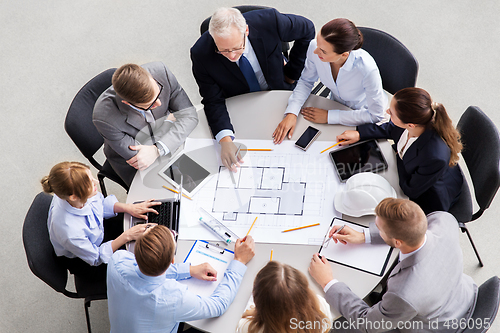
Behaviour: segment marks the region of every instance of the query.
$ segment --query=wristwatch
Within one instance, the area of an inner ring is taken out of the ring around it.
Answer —
[[[157,143],[154,144],[158,150],[160,156],[164,156],[165,155],[165,151],[162,145]]]

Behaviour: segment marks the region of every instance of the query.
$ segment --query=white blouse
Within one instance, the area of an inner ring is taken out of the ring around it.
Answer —
[[[325,86],[331,90],[330,98],[352,109],[352,111],[338,110],[328,110],[328,123],[352,126],[368,123],[376,123],[384,119],[384,111],[387,105],[387,97],[382,86],[382,82],[378,68],[374,60],[369,53],[361,49],[351,51],[347,60],[340,69],[335,82],[331,72],[330,63],[321,61],[317,55],[313,53],[317,45],[316,40],[312,40],[308,48],[305,66],[296,87],[289,99],[285,113],[291,113],[298,115],[303,105],[309,96],[315,83],[319,78]]]

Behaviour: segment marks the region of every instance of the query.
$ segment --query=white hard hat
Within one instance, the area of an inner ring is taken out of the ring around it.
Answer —
[[[357,217],[365,215],[375,215],[375,208],[379,202],[388,197],[397,198],[396,192],[394,189],[386,179],[379,175],[371,172],[362,172],[352,176],[347,180],[343,190],[338,192],[337,193],[334,200],[334,205],[337,211],[350,216]]]

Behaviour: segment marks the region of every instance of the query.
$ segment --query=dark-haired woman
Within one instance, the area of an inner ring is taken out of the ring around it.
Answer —
[[[315,294],[309,287],[307,278],[303,273],[288,265],[275,261],[271,261],[260,270],[255,279],[252,293],[254,304],[243,314],[236,330],[237,333],[273,333],[277,332],[284,333],[322,333],[329,332],[332,325],[332,315],[328,304],[323,297]]]
[[[373,124],[366,124],[357,127],[357,131],[346,131],[337,137],[337,140],[348,140],[344,144],[349,144],[362,140],[374,138],[385,138],[394,140],[393,148],[396,152],[397,165],[399,178],[399,184],[404,193],[413,201],[420,205],[426,214],[435,211],[448,211],[460,194],[463,178],[461,171],[457,164],[462,146],[460,142],[460,135],[453,125],[443,105],[439,103],[433,103],[431,97],[425,90],[418,88],[406,88],[397,92],[392,99],[387,113],[391,116],[391,121],[378,126]]]
[[[303,113],[304,119],[317,123],[339,124],[353,126],[368,123],[376,123],[383,119],[385,109],[387,105],[387,98],[382,86],[382,82],[378,68],[373,58],[365,51],[361,49],[363,41],[363,35],[351,21],[344,18],[339,18],[326,23],[318,34],[316,40],[311,40],[307,53],[305,65],[297,85],[289,99],[284,119],[277,127],[273,134],[274,143],[278,144],[282,142],[286,135],[291,138],[294,130],[299,112]],[[353,109],[349,111],[333,110],[327,110],[311,107],[301,108],[309,96],[315,83],[319,79],[331,91],[330,98]]]

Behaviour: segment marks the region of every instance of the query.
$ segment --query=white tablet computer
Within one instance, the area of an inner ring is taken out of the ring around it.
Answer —
[[[182,152],[168,162],[168,164],[159,171],[159,175],[176,188],[179,189],[179,185],[182,173],[183,177],[183,193],[189,196],[194,195],[211,177],[210,172],[183,152]]]

